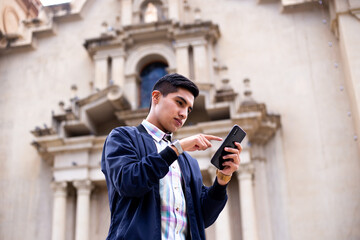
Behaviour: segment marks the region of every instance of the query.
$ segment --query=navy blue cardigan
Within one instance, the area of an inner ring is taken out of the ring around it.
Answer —
[[[142,125],[135,127],[120,127],[112,130],[105,142],[102,155],[101,168],[106,178],[111,216],[111,222],[107,240],[134,239],[142,239],[161,240],[160,198],[159,193],[159,179],[163,178],[169,170],[169,166],[177,159],[176,154],[169,146],[159,153],[152,138],[146,131]],[[207,187],[203,185],[201,173],[197,161],[185,152],[177,158],[183,175],[184,191],[186,200],[191,239],[205,239],[205,228],[209,226],[214,222],[225,205],[227,200],[226,186],[220,186],[215,179],[213,186]]]

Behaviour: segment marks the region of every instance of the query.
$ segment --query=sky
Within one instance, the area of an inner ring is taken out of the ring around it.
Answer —
[[[47,6],[52,5],[59,4],[67,2],[71,2],[71,0],[40,0],[43,6]]]

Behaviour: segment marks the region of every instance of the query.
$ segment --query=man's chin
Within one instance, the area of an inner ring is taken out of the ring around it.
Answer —
[[[173,132],[171,133],[175,132],[181,128],[183,126],[176,127],[178,126],[174,126],[172,127],[170,132]]]

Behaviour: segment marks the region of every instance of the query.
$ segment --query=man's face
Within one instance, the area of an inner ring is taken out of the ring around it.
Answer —
[[[193,94],[189,91],[179,87],[177,92],[171,93],[164,97],[159,91],[154,91],[153,96],[153,101],[154,113],[153,124],[157,126],[160,129],[165,132],[174,132],[182,127],[188,117],[188,115],[193,109],[194,98]]]

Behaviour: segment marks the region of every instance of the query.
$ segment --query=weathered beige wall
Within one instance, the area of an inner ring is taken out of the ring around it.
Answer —
[[[242,79],[250,78],[254,97],[257,101],[266,103],[270,111],[281,115],[282,129],[265,149],[266,164],[265,171],[268,184],[269,216],[272,226],[272,236],[273,240],[327,239],[331,240],[360,238],[360,216],[356,213],[360,197],[360,164],[357,144],[353,139],[355,131],[352,119],[348,116],[351,106],[344,80],[345,76],[338,41],[331,32],[328,25],[321,22],[323,18],[327,19],[326,11],[317,8],[284,13],[280,13],[280,3],[256,4],[256,0],[227,0],[220,3],[215,0],[198,0],[190,2],[201,8],[202,19],[218,23],[222,34],[217,49],[222,63],[229,67],[228,75],[236,91],[242,92]],[[38,48],[33,51],[0,56],[0,192],[0,239],[10,239],[49,240],[51,235],[52,192],[50,188],[51,167],[40,158],[35,149],[31,146],[32,136],[29,131],[42,122],[50,126],[51,111],[56,109],[60,100],[67,102],[71,96],[70,85],[77,84],[79,97],[84,97],[91,92],[89,83],[94,79],[94,66],[82,44],[86,38],[97,37],[102,30],[101,24],[104,20],[111,24],[120,12],[120,3],[116,0],[90,1],[81,20],[57,23],[57,35],[38,39]],[[104,203],[107,197],[100,189],[98,195],[93,195],[91,203]],[[106,230],[90,228],[96,236],[105,236],[107,229],[105,225]],[[93,208],[91,214],[97,214],[101,210]],[[334,62],[338,62],[339,68],[334,68]],[[74,233],[67,233],[70,240]],[[70,219],[68,225],[75,222]],[[327,43],[332,41],[332,48]]]
[[[281,133],[282,144],[280,158],[282,167],[271,170],[272,164],[277,164],[273,158],[274,150],[268,149],[267,155],[269,167],[267,173],[274,175],[267,180],[276,189],[281,190],[281,185],[285,186],[286,190],[269,192],[271,208],[275,208],[274,215],[281,213],[274,221],[273,239],[344,239],[350,236],[355,239],[360,237],[359,229],[360,217],[353,214],[360,199],[360,190],[357,184],[360,180],[360,164],[357,144],[354,140],[355,129],[351,118],[347,115],[351,109],[347,90],[345,85],[343,68],[338,41],[329,29],[329,25],[322,22],[323,19],[329,20],[326,12],[319,8],[287,13],[280,13],[278,3],[257,5],[255,1],[229,1],[214,8],[216,1],[210,1],[202,7],[202,16],[211,16],[211,20],[219,24],[222,34],[218,47],[222,62],[229,67],[229,75],[234,87],[241,92],[242,80],[246,77],[250,78],[254,98],[260,102],[266,102],[270,112],[281,113],[282,128]],[[335,62],[339,64],[338,68],[333,67]],[[285,229],[287,219],[289,230]],[[280,198],[273,194],[282,194]],[[277,204],[274,200],[282,200]],[[285,236],[287,230],[290,236]],[[203,1],[196,1],[199,5]],[[332,47],[328,46],[332,41]]]
[[[58,102],[62,100],[67,104],[72,96],[70,88],[72,84],[77,84],[79,97],[86,97],[90,92],[90,83],[93,79],[93,64],[85,49],[82,45],[85,39],[96,35],[103,30],[100,24],[104,21],[115,21],[119,2],[114,0],[103,3],[94,1],[83,13],[86,19],[85,21],[74,21],[58,23],[56,35],[38,39],[38,48],[33,51],[0,56],[0,154],[0,189],[1,193],[0,202],[0,239],[16,240],[25,238],[31,240],[49,240],[51,235],[52,193],[50,186],[52,174],[50,166],[40,158],[35,148],[30,145],[33,139],[30,130],[45,123],[49,126],[51,125],[51,111],[58,109]]]

